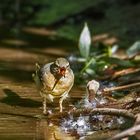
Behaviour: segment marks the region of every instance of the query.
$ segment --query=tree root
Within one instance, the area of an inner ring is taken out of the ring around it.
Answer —
[[[70,112],[65,112],[54,114],[49,115],[48,118],[49,119],[58,118],[56,119],[60,118],[59,119],[66,117],[69,117],[70,113],[71,114],[75,117],[77,117],[81,115],[86,115],[84,116],[91,115],[95,115],[99,114],[106,115],[121,116],[131,119],[134,121],[136,118],[132,113],[124,109],[120,109],[108,108],[97,108],[93,109],[80,109],[74,110]]]

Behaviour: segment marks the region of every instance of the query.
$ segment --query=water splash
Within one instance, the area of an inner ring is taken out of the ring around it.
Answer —
[[[69,133],[73,133],[81,137],[86,135],[86,133],[92,130],[91,125],[89,122],[89,117],[87,116],[80,116],[76,118],[72,118],[74,117],[71,115],[70,116],[68,119],[63,119],[61,123],[61,128],[64,132]]]
[[[113,116],[112,117],[104,115],[100,115],[96,114],[98,115],[92,115],[84,116],[80,115],[79,117],[73,117],[71,114],[67,119],[65,118],[61,120],[60,126],[61,130],[68,134],[72,134],[71,135],[76,137],[80,140],[86,139],[85,138],[85,137],[94,133],[99,130],[108,129],[121,128],[119,127],[125,123],[125,119],[123,117],[119,117]]]

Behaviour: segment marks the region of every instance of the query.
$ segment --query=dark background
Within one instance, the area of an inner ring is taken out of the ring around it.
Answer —
[[[127,47],[137,40],[139,39],[140,30],[139,25],[140,27],[140,1],[138,0],[68,0],[26,0],[1,0],[0,9],[0,20],[1,38],[4,38],[4,34],[9,33],[18,37],[20,36],[20,32],[23,28],[28,27],[34,27],[39,28],[43,27],[44,30],[54,30],[57,34],[58,37],[61,37],[69,40],[76,41],[78,40],[80,32],[82,29],[85,22],[87,22],[95,41],[96,41],[96,35],[101,35],[108,34],[107,37],[97,37],[97,40],[101,40],[106,43],[109,44],[119,43],[121,47]],[[5,26],[5,31],[4,29]]]

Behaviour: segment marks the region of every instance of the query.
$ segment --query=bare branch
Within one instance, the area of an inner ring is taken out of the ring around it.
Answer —
[[[133,135],[138,131],[140,131],[140,125],[135,125],[135,126],[128,129],[116,135],[110,139],[108,140],[116,140],[121,139],[128,136]]]
[[[114,91],[126,90],[136,88],[140,86],[140,82],[136,83],[120,86],[108,88],[103,89],[104,92],[106,93]]]
[[[70,112],[65,112],[49,115],[51,116],[48,116],[49,119],[56,118],[70,117],[68,116],[71,114],[76,117],[77,116],[81,115],[79,114],[87,116],[88,115],[96,115],[98,114],[107,115],[122,116],[130,119],[135,120],[135,116],[131,113],[128,111],[124,109],[107,108],[106,108],[97,108],[93,109],[80,109],[74,110]]]
[[[140,71],[140,68],[135,69],[133,68],[127,68],[129,69],[124,69],[120,71],[115,72],[112,77],[112,79],[114,79],[118,77],[119,77],[130,74],[135,73]]]

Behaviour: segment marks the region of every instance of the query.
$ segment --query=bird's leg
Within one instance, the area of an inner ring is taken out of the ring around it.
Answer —
[[[62,105],[64,98],[65,100],[68,95],[68,93],[66,91],[60,99],[59,102],[60,113],[61,112],[63,111],[63,105]]]
[[[43,101],[43,114],[47,114],[46,103],[46,98],[44,96]]]
[[[61,98],[59,101],[59,107],[61,113],[63,111],[63,107],[62,104],[64,99]]]

